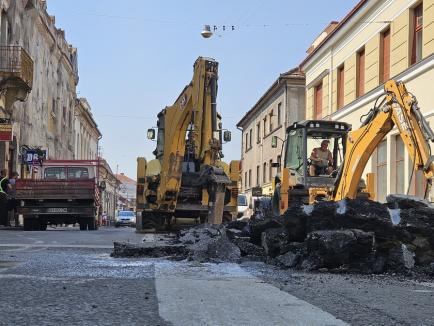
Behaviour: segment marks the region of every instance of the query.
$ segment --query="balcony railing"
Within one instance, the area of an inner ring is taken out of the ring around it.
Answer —
[[[17,78],[24,82],[31,90],[33,82],[33,61],[29,55],[22,47],[18,46],[0,46],[0,77],[9,78]]]

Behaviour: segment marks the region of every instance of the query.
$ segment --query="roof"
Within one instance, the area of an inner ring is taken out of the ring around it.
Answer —
[[[279,85],[282,80],[289,80],[293,79],[298,80],[305,80],[305,76],[303,72],[297,67],[284,73],[280,74],[276,80],[249,111],[247,112],[237,124],[236,126],[239,127],[246,121],[250,118],[259,110],[261,106],[273,91],[274,88]]]
[[[122,173],[115,175],[118,180],[123,184],[136,184],[136,181],[130,178],[124,174]]]
[[[300,69],[301,69],[308,60],[311,59],[314,54],[327,43],[328,40],[334,35],[355,15],[369,0],[360,0],[356,5],[339,23],[322,41],[316,48],[315,47],[299,65]]]

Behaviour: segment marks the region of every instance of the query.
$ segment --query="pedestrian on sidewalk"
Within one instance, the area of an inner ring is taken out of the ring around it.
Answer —
[[[9,224],[8,213],[9,209],[8,200],[8,193],[11,189],[10,181],[9,180],[7,176],[7,171],[8,170],[4,169],[0,171],[0,225],[8,226]]]
[[[16,182],[19,176],[19,175],[16,171],[14,172],[13,172],[9,181],[11,187],[9,192],[8,193],[8,208],[11,213],[14,224],[16,227],[19,226],[19,222],[18,215],[16,211],[16,206],[17,208],[18,203],[16,199]]]

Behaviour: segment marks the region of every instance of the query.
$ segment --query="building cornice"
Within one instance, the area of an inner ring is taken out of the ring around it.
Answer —
[[[269,88],[261,97],[256,103],[243,117],[237,124],[236,127],[242,128],[251,117],[255,116],[258,111],[260,111],[264,104],[268,102],[280,89],[282,87],[287,85],[292,86],[290,85],[297,86],[302,85],[304,88],[305,82],[305,78],[304,73],[299,70],[300,69],[295,68],[285,73],[281,74]]]

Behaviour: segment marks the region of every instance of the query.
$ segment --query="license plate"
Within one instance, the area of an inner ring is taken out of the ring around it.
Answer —
[[[48,208],[47,211],[49,213],[67,213],[67,208]]]

